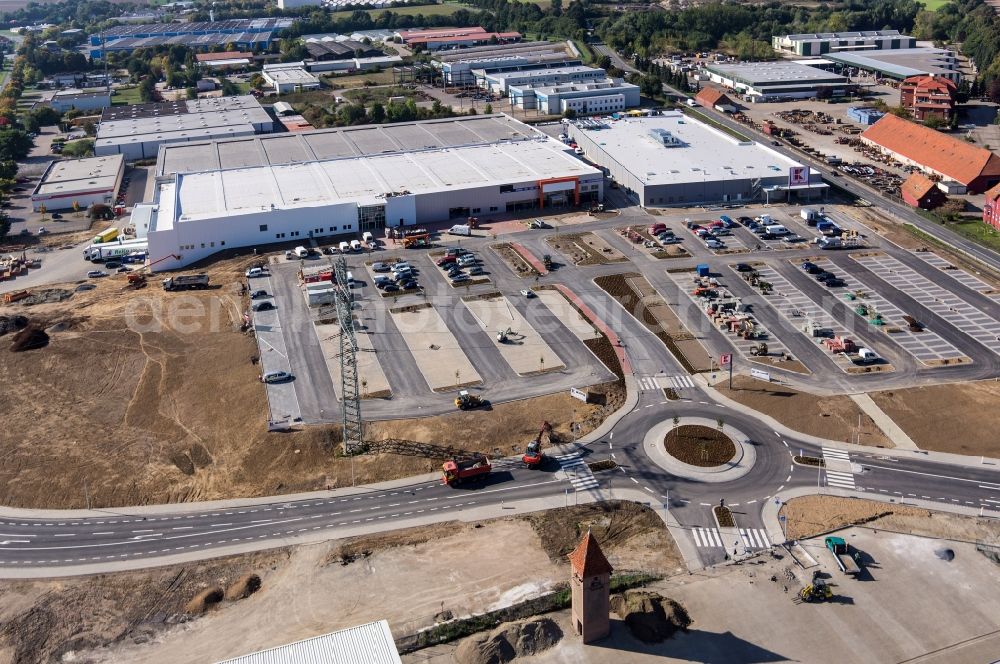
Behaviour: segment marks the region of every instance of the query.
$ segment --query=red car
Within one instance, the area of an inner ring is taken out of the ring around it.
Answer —
[[[454,263],[457,261],[457,257],[453,255],[449,256],[445,256],[437,260],[436,263],[437,266],[442,267],[446,265]]]

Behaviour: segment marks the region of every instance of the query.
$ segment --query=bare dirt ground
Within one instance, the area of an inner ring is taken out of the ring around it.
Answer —
[[[834,440],[853,442],[860,414],[862,424],[861,444],[872,446],[893,447],[891,442],[847,395],[821,396],[795,390],[784,386],[757,380],[746,376],[733,376],[733,390],[728,389],[728,379],[720,380],[713,386],[723,395],[753,409],[771,416],[789,428],[802,433]]]
[[[0,376],[5,377],[0,402],[4,426],[0,434],[0,501],[9,506],[52,508],[104,507],[272,495],[345,486],[351,480],[350,462],[339,455],[339,430],[335,427],[316,427],[290,433],[266,432],[267,401],[251,358],[258,353],[252,339],[237,329],[245,303],[235,290],[243,265],[236,259],[222,262],[209,270],[215,289],[191,294],[165,293],[153,282],[138,291],[123,291],[119,276],[100,280],[93,291],[77,293],[60,304],[0,306],[2,315],[23,314],[51,329],[48,347],[21,353],[8,352],[11,336],[0,337]],[[587,406],[566,395],[554,395],[466,413],[376,425],[373,434],[444,443],[473,451],[508,450],[533,438],[545,420],[559,432],[568,433],[575,416],[582,434],[597,425],[618,400],[605,407]],[[357,482],[370,483],[439,469],[441,460],[380,453],[355,459]]]
[[[877,405],[899,425],[921,449],[977,456],[1000,457],[1000,437],[996,432],[997,414],[1000,409],[1000,383],[992,381],[914,387],[907,389],[870,393]],[[947,435],[942,435],[943,428],[942,417],[947,417]]]
[[[434,624],[442,611],[461,616],[500,608],[537,595],[569,580],[566,556],[589,526],[616,569],[642,571],[667,576],[683,567],[679,553],[655,512],[628,502],[557,509],[545,513],[473,523],[450,522],[360,538],[211,561],[203,564],[56,581],[11,582],[0,585],[0,663],[60,661],[122,663],[210,662],[378,619],[388,619],[396,638]],[[261,580],[260,590],[243,600],[224,600],[204,610],[198,601],[211,589],[230,589],[246,574],[257,574]]]

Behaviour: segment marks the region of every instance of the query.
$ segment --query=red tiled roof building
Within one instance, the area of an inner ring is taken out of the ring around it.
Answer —
[[[922,121],[934,116],[949,122],[954,111],[957,93],[957,85],[948,78],[926,75],[907,77],[900,86],[901,106],[910,111],[913,117]]]
[[[913,173],[901,186],[901,198],[909,205],[923,209],[932,209],[944,203],[947,196],[937,187],[936,183],[920,173]]]
[[[1000,183],[986,192],[985,197],[985,202],[983,208],[983,221],[1000,231]]]
[[[916,166],[927,173],[935,174],[946,180],[953,180],[965,186],[970,193],[981,193],[1000,183],[1000,157],[991,151],[916,123],[887,114],[861,134],[861,140],[905,164]]]

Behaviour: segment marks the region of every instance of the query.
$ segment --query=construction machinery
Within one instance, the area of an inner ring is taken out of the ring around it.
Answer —
[[[589,212],[591,215],[599,213],[603,213],[605,211],[605,207],[603,203],[597,203],[590,206]]]
[[[139,272],[133,271],[127,274],[127,282],[128,286],[134,289],[142,288],[146,286],[147,280],[146,275]]]
[[[514,334],[512,329],[509,326],[507,329],[498,331],[496,338],[499,343],[508,343],[509,337]]]
[[[751,356],[758,356],[760,357],[767,356],[769,351],[768,347],[766,343],[761,342],[751,347],[749,352]]]
[[[461,390],[454,401],[457,408],[461,410],[467,410],[477,408],[482,406],[484,402],[479,396],[470,394],[467,390]]]
[[[547,271],[552,271],[553,267],[553,262],[550,254],[544,254],[543,257],[543,265]]]
[[[164,279],[162,283],[165,291],[191,290],[201,290],[209,288],[209,276],[205,273],[192,275],[181,275]]]
[[[860,573],[860,568],[857,562],[859,555],[856,551],[852,554],[849,546],[843,538],[830,536],[825,538],[825,544],[827,548],[832,554],[841,572],[850,575],[856,575]]]
[[[830,585],[823,578],[814,578],[811,584],[807,585],[800,591],[799,595],[802,600],[806,602],[820,602],[832,599],[833,593]]]
[[[831,339],[825,339],[823,343],[829,351],[835,354],[840,353],[848,353],[855,352],[857,347],[855,343],[852,339],[837,335]]]
[[[449,486],[455,486],[471,480],[482,479],[491,472],[492,467],[488,457],[479,453],[473,453],[465,456],[454,457],[444,462],[442,466],[443,478],[443,483]]]
[[[551,442],[551,434],[552,428],[550,422],[544,421],[537,437],[532,441],[528,445],[525,452],[522,456],[522,462],[529,468],[539,468],[544,460],[544,456],[542,452],[543,438],[545,442]]]
[[[403,244],[404,248],[424,248],[430,246],[430,233],[422,233],[424,234],[408,235],[403,239]]]

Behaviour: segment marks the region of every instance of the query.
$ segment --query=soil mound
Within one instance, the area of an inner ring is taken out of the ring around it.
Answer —
[[[529,620],[504,624],[487,634],[474,636],[464,641],[455,651],[455,661],[461,664],[505,664],[518,658],[533,655],[552,647],[563,637],[562,631],[554,621],[548,618],[535,618]]]
[[[191,600],[185,605],[184,609],[187,613],[196,614],[200,614],[205,612],[223,600],[226,594],[221,587],[210,587],[200,592]]]
[[[57,303],[68,299],[73,296],[73,291],[65,289],[45,289],[47,290],[34,291],[25,299],[19,301],[19,304],[26,305],[32,305],[53,303]]]
[[[260,589],[262,584],[261,579],[257,574],[247,574],[242,576],[226,588],[225,595],[225,599],[230,601],[243,599],[255,593]]]
[[[20,330],[27,326],[29,321],[25,316],[16,315],[14,316],[0,316],[0,336]]]
[[[692,623],[686,611],[680,604],[655,592],[641,590],[629,590],[622,594],[611,597],[611,609],[625,621],[634,637],[646,643],[658,643],[671,637],[677,630],[684,630]]]
[[[49,344],[49,336],[43,329],[34,324],[30,324],[13,335],[10,350],[13,352],[19,352],[42,348]]]

